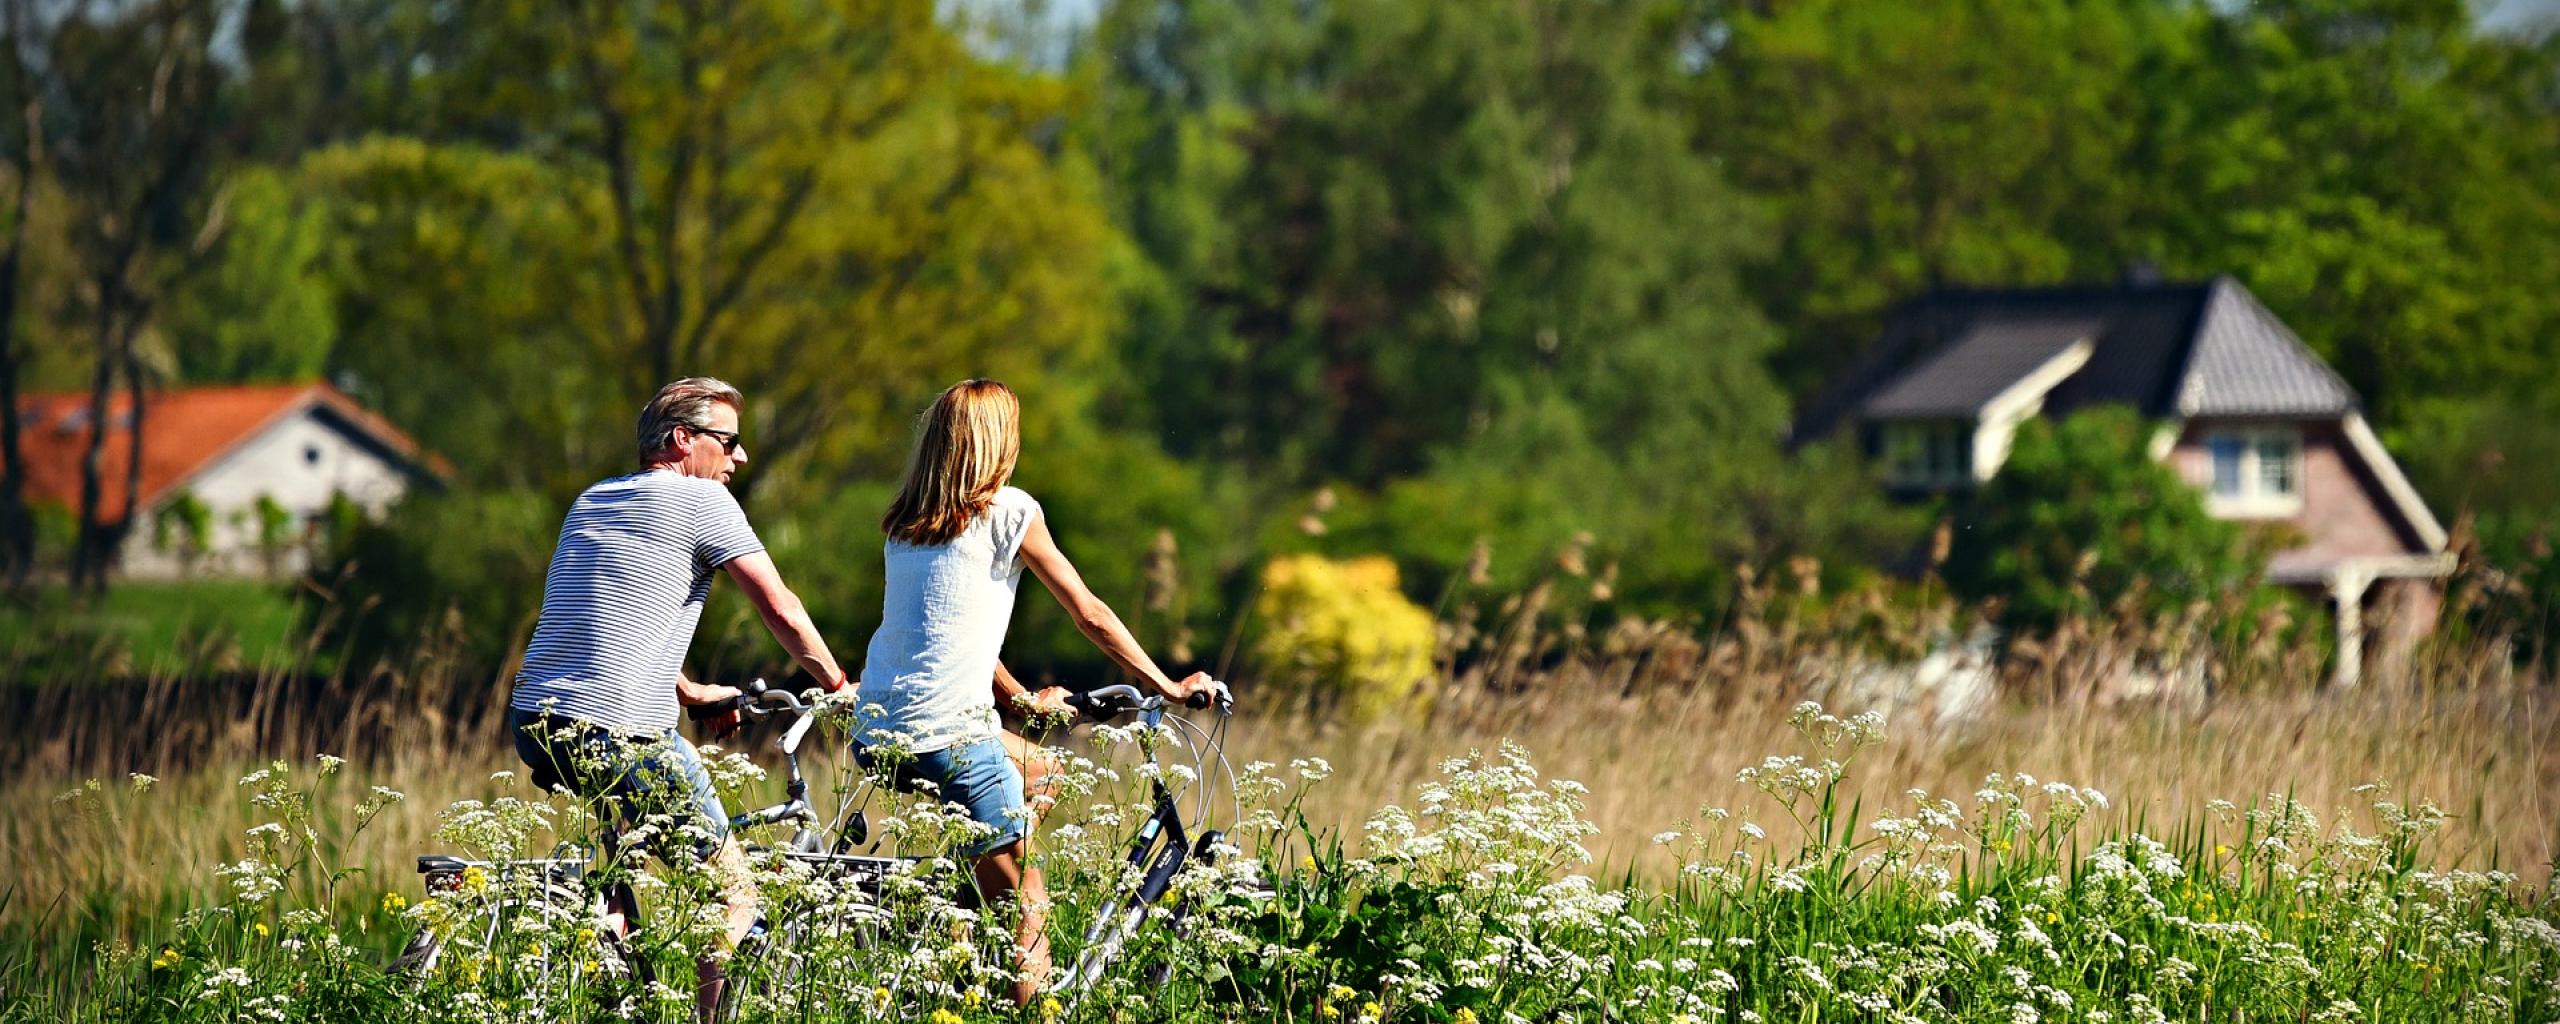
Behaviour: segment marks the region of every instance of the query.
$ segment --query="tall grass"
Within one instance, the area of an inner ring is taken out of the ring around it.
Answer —
[[[1894,728],[1823,794],[1822,830],[1773,829],[1753,862],[1770,871],[1825,859],[1867,841],[1877,808],[1908,808],[1908,792],[1972,794],[1991,776],[2067,779],[2111,798],[2047,848],[2044,868],[2077,879],[2097,844],[2145,833],[2172,843],[2184,864],[2214,863],[2213,899],[2246,899],[2271,926],[2303,911],[2211,849],[2260,839],[2215,801],[2322,809],[2371,807],[2377,782],[2405,808],[2429,799],[2445,813],[2429,821],[2425,867],[2499,871],[2496,898],[2520,913],[2545,899],[2560,828],[2560,721],[2550,686],[2514,672],[2496,640],[2448,635],[2398,651],[2362,690],[2319,688],[2321,637],[2267,617],[2227,629],[2234,608],[2147,619],[2126,607],[2012,649],[1997,669],[1998,699],[1972,709],[1887,686],[1924,655],[1959,648],[1983,616],[1929,593],[1822,595],[1816,567],[1798,565],[1774,580],[1746,579],[1732,616],[1703,630],[1595,615],[1595,601],[1557,596],[1593,582],[1564,573],[1511,600],[1455,594],[1440,626],[1439,673],[1404,711],[1359,727],[1245,680],[1233,761],[1329,761],[1332,777],[1292,807],[1326,864],[1283,889],[1308,907],[1345,896],[1342,869],[1388,851],[1331,850],[1325,837],[1354,837],[1386,806],[1411,804],[1447,758],[1522,744],[1548,776],[1583,783],[1571,810],[1599,877],[1643,883],[1629,908],[1723,935],[1806,913],[1697,889],[1704,809],[1766,806],[1762,759],[1784,746],[1798,698],[1890,704]],[[334,753],[351,763],[316,788],[315,808],[345,807],[378,783],[410,795],[328,852],[356,881],[332,897],[308,879],[287,898],[329,905],[332,933],[360,947],[394,943],[399,926],[379,912],[379,893],[415,890],[408,858],[439,846],[437,812],[455,802],[496,796],[490,772],[514,766],[498,725],[504,689],[497,675],[462,664],[450,635],[426,638],[413,658],[323,674],[309,667],[335,659],[313,648],[250,672],[158,674],[112,686],[85,683],[0,689],[0,713],[15,735],[0,751],[0,922],[1,974],[73,994],[92,982],[100,943],[139,950],[177,939],[182,910],[217,905],[227,889],[215,869],[248,853],[243,831],[263,818],[232,781],[268,761]],[[1945,920],[1908,908],[1879,912],[1863,941]],[[1787,991],[1774,962],[1751,962],[1740,983],[1764,993]],[[1339,1002],[1321,985],[1289,996],[1309,1020]],[[1752,875],[1753,899],[1773,898],[1765,869]],[[1666,849],[1651,840],[1666,830],[1693,837]],[[134,773],[159,777],[153,793],[134,792]],[[1972,900],[1990,881],[1958,887]]]

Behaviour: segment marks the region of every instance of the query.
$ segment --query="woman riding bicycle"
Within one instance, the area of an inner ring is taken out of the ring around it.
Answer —
[[[1008,484],[1020,449],[1018,398],[1000,382],[975,378],[946,389],[927,411],[900,491],[885,514],[885,596],[882,622],[870,643],[859,692],[859,704],[883,709],[857,732],[868,751],[894,743],[902,777],[931,783],[942,799],[959,804],[989,834],[968,848],[982,895],[992,903],[1015,897],[1020,916],[1015,937],[1022,976],[1013,989],[1016,1002],[1027,1003],[1038,993],[1051,967],[1045,931],[1048,898],[1040,871],[1026,862],[1029,822],[1024,777],[1013,756],[1032,745],[1002,729],[988,694],[1022,570],[1029,567],[1103,653],[1141,683],[1177,701],[1216,685],[1204,672],[1175,682],[1155,664],[1108,606],[1090,592],[1051,536],[1038,501]]]

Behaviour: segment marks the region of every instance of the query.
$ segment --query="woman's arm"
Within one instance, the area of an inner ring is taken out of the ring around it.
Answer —
[[[1074,566],[1058,548],[1046,524],[1044,514],[1032,519],[1020,552],[1026,564],[1067,611],[1080,631],[1117,665],[1150,688],[1177,701],[1212,684],[1206,673],[1195,673],[1178,683],[1167,676],[1142,648],[1113,610],[1087,588]]]

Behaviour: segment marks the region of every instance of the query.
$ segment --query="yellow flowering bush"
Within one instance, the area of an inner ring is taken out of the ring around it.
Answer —
[[[1353,723],[1372,723],[1391,714],[1418,719],[1428,707],[1422,683],[1431,676],[1435,631],[1430,613],[1402,595],[1397,567],[1386,557],[1373,555],[1338,560],[1308,554],[1277,557],[1264,568],[1253,615],[1260,628],[1252,652],[1272,680],[1304,686],[1319,701],[1339,705]]]

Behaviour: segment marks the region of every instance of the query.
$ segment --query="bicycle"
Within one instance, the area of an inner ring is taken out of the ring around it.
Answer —
[[[419,856],[416,866],[431,893],[461,888],[475,869],[509,887],[529,872],[539,877],[530,897],[499,899],[465,921],[425,924],[390,968],[396,974],[422,975],[438,970],[448,942],[461,924],[476,928],[482,949],[496,949],[509,930],[556,936],[569,924],[621,920],[626,928],[595,927],[597,937],[618,955],[626,980],[644,988],[653,978],[648,958],[634,949],[627,926],[642,919],[631,884],[615,875],[597,884],[595,866],[603,858],[595,848],[566,848],[547,858],[483,861],[438,854]],[[788,714],[793,721],[775,745],[785,757],[785,801],[729,817],[733,832],[795,821],[800,824],[786,845],[752,851],[868,897],[875,909],[892,877],[970,876],[947,857],[880,855],[869,828],[866,804],[878,785],[868,777],[847,795],[832,818],[822,822],[811,805],[800,754],[818,716],[795,694],[770,688],[759,678],[731,701],[688,710],[698,719],[736,709],[749,718]],[[1189,832],[1214,810],[1215,790],[1203,785],[1190,823],[1185,821],[1179,796],[1158,770],[1150,782],[1151,811],[1132,841],[1125,860],[1137,878],[1097,907],[1073,967],[1059,974],[1046,991],[1070,998],[1099,981],[1188,863],[1215,864],[1226,833],[1217,829]],[[737,1015],[747,989],[736,981],[752,977],[774,990],[800,984],[811,972],[802,950],[848,936],[859,946],[878,941],[885,916],[839,905],[815,912],[771,907],[741,947],[722,999],[723,1020]],[[1192,756],[1192,778],[1206,779],[1213,758],[1233,799],[1235,774],[1223,751],[1234,702],[1222,687],[1191,705],[1217,708],[1217,723],[1208,729],[1168,711],[1166,700],[1121,684],[1069,696],[1068,703],[1085,723],[1097,725],[1134,713],[1149,730],[1168,729]],[[535,943],[519,945],[543,988],[564,968],[552,948]],[[1177,938],[1195,907],[1181,898],[1161,916]],[[975,908],[975,886],[962,884],[953,895],[961,906]],[[1148,971],[1148,984],[1163,984],[1171,968],[1159,963]],[[609,829],[600,842],[603,852],[617,849],[617,833]],[[1156,745],[1149,744],[1146,759],[1162,768]]]
[[[560,970],[552,938],[588,927],[634,983],[645,987],[655,974],[649,962],[632,944],[631,924],[642,919],[637,894],[617,872],[599,882],[596,870],[623,846],[619,823],[607,824],[594,846],[564,845],[546,858],[479,860],[443,854],[420,855],[415,864],[430,895],[479,886],[502,894],[462,921],[425,923],[385,969],[396,976],[421,976],[442,970],[449,945],[467,928],[483,950],[511,946],[520,958],[533,961],[535,982],[547,985]],[[803,823],[788,847],[796,855],[818,851],[817,820],[799,764],[801,746],[815,721],[797,698],[758,679],[748,685],[749,694],[730,702],[688,710],[697,720],[738,708],[758,718],[786,708],[798,716],[777,744],[788,764],[785,801],[728,818],[732,832],[796,820]],[[867,864],[875,873],[886,858],[839,858],[833,870],[843,874]],[[532,941],[507,943],[510,935],[532,935]]]

